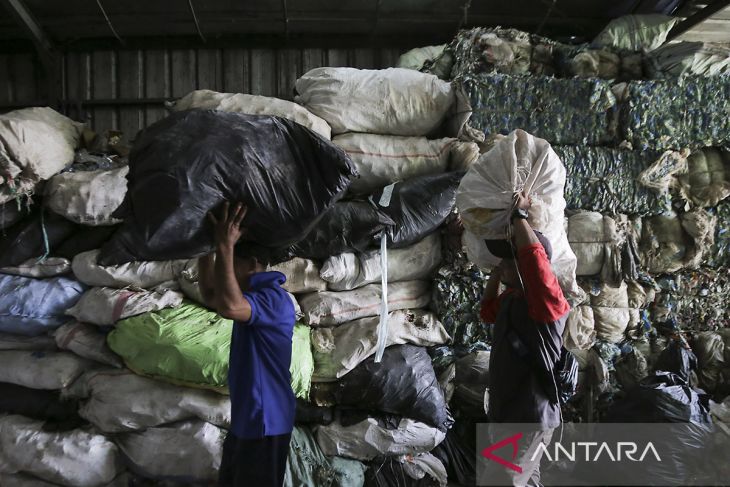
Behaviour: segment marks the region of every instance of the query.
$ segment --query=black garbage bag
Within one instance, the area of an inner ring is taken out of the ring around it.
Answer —
[[[31,418],[69,424],[80,424],[84,421],[78,416],[78,401],[71,399],[61,399],[59,391],[36,390],[9,383],[0,383],[0,412],[10,414],[20,414]]]
[[[78,225],[76,231],[59,246],[53,252],[53,256],[65,258],[71,260],[78,254],[99,248],[107,242],[119,227],[119,225],[107,226],[86,226]]]
[[[15,266],[20,264],[29,259],[45,255],[48,249],[48,255],[53,255],[53,251],[75,231],[76,225],[62,217],[42,209],[32,213],[32,215],[6,230],[4,235],[0,233],[0,267]]]
[[[454,480],[459,484],[465,486],[476,485],[476,464],[475,460],[476,454],[474,449],[470,448],[467,443],[462,442],[454,430],[447,431],[445,440],[430,452],[442,462],[446,469],[449,479]]]
[[[0,205],[0,230],[4,230],[9,228],[19,222],[31,213],[31,208],[26,201],[19,201],[12,200],[8,202]]]
[[[345,252],[360,252],[365,250],[371,245],[375,236],[386,228],[394,225],[393,219],[379,212],[370,202],[358,201],[336,202],[331,208],[327,210],[311,231],[301,240],[287,249],[279,252],[273,252],[268,260],[272,262],[284,261],[294,257],[300,257],[314,259],[322,259]],[[252,254],[259,254],[265,250],[244,246],[244,252],[248,252],[250,248]]]
[[[394,225],[391,236],[388,241],[389,247],[398,248],[409,246],[421,240],[426,236],[437,229],[446,219],[454,207],[456,191],[465,172],[458,171],[441,174],[423,176],[390,185],[373,194],[370,199],[382,213],[394,220]]]
[[[561,351],[561,355],[560,359],[556,365],[554,371],[555,380],[561,405],[565,405],[576,393],[578,384],[578,377],[579,365],[574,355],[569,351],[563,347]]]
[[[377,457],[368,464],[369,467],[365,474],[365,487],[440,487],[440,482],[429,474],[424,471],[419,464],[419,458],[417,457],[411,460],[414,465],[410,467],[406,464],[410,461],[406,459],[401,460],[393,457]],[[423,474],[423,478],[414,478],[415,475]]]
[[[318,406],[298,398],[296,401],[295,420],[296,424],[318,424],[327,425],[333,422],[334,418],[334,408],[332,407]]]
[[[303,126],[284,118],[204,110],[193,110],[175,113],[147,128],[136,139],[129,158],[128,191],[124,201],[113,215],[125,221],[109,242],[102,247],[99,263],[103,265],[120,264],[136,260],[165,260],[194,257],[213,249],[213,231],[206,219],[207,212],[220,207],[223,201],[242,202],[250,209],[242,225],[248,229],[243,240],[265,247],[284,248],[303,238],[327,209],[344,194],[356,170],[344,151]]]
[[[426,423],[445,431],[453,424],[442,392],[431,364],[431,360],[425,348],[409,345],[399,345],[386,348],[381,363],[375,363],[374,357],[368,358],[338,381],[334,394],[335,403],[340,406],[372,410],[401,415]]]
[[[637,386],[627,391],[623,397],[614,401],[606,416],[606,423],[673,423],[664,428],[667,432],[664,438],[652,439],[656,448],[661,454],[661,462],[645,461],[642,465],[641,478],[637,477],[636,471],[631,469],[633,485],[687,485],[689,477],[702,471],[703,453],[712,442],[713,428],[706,397],[690,387],[685,380],[671,372],[658,371],[642,380]],[[596,463],[586,466],[593,478],[600,474],[597,469],[615,469],[615,464],[611,462],[606,465]]]
[[[672,339],[661,353],[658,358],[654,368],[658,371],[665,371],[675,374],[690,385],[691,372],[697,370],[698,362],[697,358],[688,345],[686,346],[677,339]]]

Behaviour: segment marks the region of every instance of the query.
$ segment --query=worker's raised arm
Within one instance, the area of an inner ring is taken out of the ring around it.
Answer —
[[[211,212],[209,216],[215,227],[216,253],[214,278],[216,311],[225,318],[248,323],[251,317],[251,305],[244,296],[235,274],[234,265],[234,246],[243,233],[240,225],[246,213],[246,208],[239,203],[229,215],[229,202],[225,202],[220,221]]]

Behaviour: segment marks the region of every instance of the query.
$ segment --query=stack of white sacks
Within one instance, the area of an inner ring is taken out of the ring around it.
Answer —
[[[0,420],[0,485],[126,485],[129,475],[189,482],[215,481],[230,413],[225,383],[231,322],[205,309],[197,289],[196,261],[139,262],[107,267],[97,265],[98,249],[80,253],[70,260],[55,257],[51,248],[47,258],[0,270],[0,387],[37,403],[33,408],[5,402]],[[434,137],[450,121],[464,124],[451,116],[457,101],[450,85],[433,76],[402,69],[372,71],[321,67],[298,80],[299,104],[260,96],[197,91],[172,104],[171,109],[207,108],[289,117],[347,150],[362,176],[352,184],[352,194],[367,194],[391,184],[411,178],[467,168],[479,155],[477,144],[450,137]],[[340,382],[366,361],[373,371],[382,294],[380,251],[376,249],[361,253],[343,253],[319,262],[298,258],[273,267],[287,275],[286,288],[302,309],[295,333],[295,361],[292,367],[292,385],[300,398],[307,399],[310,378],[315,384]],[[443,440],[448,424],[429,424],[409,417],[402,405],[391,411],[387,406],[358,422],[345,425],[339,420],[312,428],[320,451],[311,458],[327,456],[338,485],[361,485],[364,475],[337,455],[366,463],[376,457],[396,456],[416,475],[428,474],[445,485],[445,468],[427,452]],[[446,344],[450,338],[437,318],[427,310],[431,296],[430,281],[441,260],[441,239],[436,231],[409,247],[388,251],[388,328],[385,361],[399,349],[425,357],[425,347]],[[64,162],[40,177],[29,176],[22,187],[35,188],[39,179],[48,179],[43,199],[44,213],[53,212],[83,226],[109,226],[120,222],[111,216],[126,192],[126,166],[90,171],[58,172],[71,164],[81,128],[62,116],[65,133],[74,130]],[[287,472],[287,486],[304,484],[302,460],[293,448]],[[449,416],[441,389],[430,387],[430,396],[441,394],[442,415]],[[379,419],[386,412],[401,418],[386,427]],[[388,387],[391,376],[371,386]]]

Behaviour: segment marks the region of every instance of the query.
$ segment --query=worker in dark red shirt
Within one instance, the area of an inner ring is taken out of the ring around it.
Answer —
[[[482,302],[481,317],[484,323],[494,323],[490,367],[489,397],[487,414],[491,423],[534,423],[537,430],[545,433],[531,438],[537,441],[549,441],[553,429],[562,422],[558,389],[554,376],[555,367],[561,356],[563,330],[570,307],[563,294],[550,264],[552,250],[549,241],[541,234],[533,230],[527,222],[531,201],[525,193],[516,194],[511,217],[512,239],[499,241],[487,240],[486,244],[491,253],[503,259],[490,276]],[[523,459],[523,471],[520,475],[510,471],[512,485],[539,485],[539,457],[534,465]],[[527,445],[531,440],[527,438],[523,444],[525,450],[534,451],[535,444]],[[507,288],[499,295],[500,282]]]

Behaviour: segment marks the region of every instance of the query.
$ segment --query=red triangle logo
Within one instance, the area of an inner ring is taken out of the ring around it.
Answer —
[[[523,433],[518,433],[510,437],[504,439],[482,450],[481,455],[486,458],[515,471],[518,473],[522,473],[522,469],[520,466],[493,454],[493,452],[509,444],[513,445],[512,460],[516,458],[518,451],[518,441],[523,437]]]

